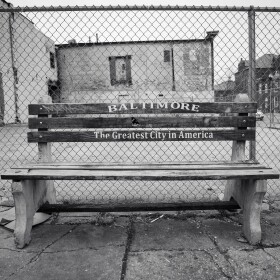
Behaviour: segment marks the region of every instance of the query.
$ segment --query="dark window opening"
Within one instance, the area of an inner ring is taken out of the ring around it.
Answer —
[[[171,59],[170,50],[164,50],[164,62],[170,62]]]
[[[55,68],[55,56],[53,52],[50,52],[50,66],[51,68]]]
[[[129,86],[132,85],[131,68],[131,57],[132,56],[129,55],[125,56],[115,56],[109,57],[110,73],[111,86],[112,85],[121,85],[121,84]]]

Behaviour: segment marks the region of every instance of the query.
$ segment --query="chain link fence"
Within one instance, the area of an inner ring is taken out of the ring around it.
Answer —
[[[0,171],[18,164],[37,160],[37,145],[27,143],[28,104],[37,103],[40,97],[51,96],[53,102],[96,102],[117,103],[121,102],[212,101],[233,101],[237,93],[248,93],[252,100],[257,101],[260,111],[257,126],[256,155],[247,148],[248,158],[253,156],[260,162],[280,171],[280,131],[280,55],[279,51],[280,9],[201,7],[87,7],[13,8],[4,1],[0,1],[0,75],[0,118],[1,154]],[[132,142],[113,143],[55,143],[52,148],[54,161],[73,161],[96,162],[111,161],[132,162],[200,160],[229,160],[231,156],[231,143],[220,142],[212,143],[199,142],[194,145],[187,142],[162,142],[158,143]],[[86,182],[64,181],[56,183],[58,200],[64,203],[106,200],[111,202],[134,201],[167,201],[218,199],[223,192],[225,182],[134,182],[110,181]],[[279,199],[279,180],[269,180],[267,198]],[[10,182],[2,180],[0,184],[0,201],[11,200]]]

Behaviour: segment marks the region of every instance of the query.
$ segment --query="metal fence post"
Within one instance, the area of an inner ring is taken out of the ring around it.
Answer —
[[[256,91],[256,52],[255,31],[255,13],[254,6],[249,7],[252,8],[248,11],[248,15],[249,45],[249,67],[248,88],[248,94],[251,101],[255,101],[258,102],[258,94]],[[250,141],[249,148],[249,156],[250,160],[256,160],[256,142],[254,141]]]

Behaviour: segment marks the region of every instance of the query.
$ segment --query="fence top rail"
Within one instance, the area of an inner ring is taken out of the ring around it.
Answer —
[[[47,7],[43,6],[37,7],[36,6],[32,7],[16,7],[0,8],[0,12],[37,12],[60,11],[131,11],[133,10],[138,11],[142,10],[143,11],[235,11],[244,12],[248,11],[265,12],[280,12],[280,7],[258,7],[250,6],[248,7],[224,6],[177,6],[179,5],[173,6],[170,5],[166,6],[161,5],[157,6],[150,5],[152,6],[141,5],[143,6],[128,6],[130,5],[122,6],[119,5],[115,6],[104,6],[51,6]]]

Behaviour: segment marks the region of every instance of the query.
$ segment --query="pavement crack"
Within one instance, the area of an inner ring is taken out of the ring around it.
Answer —
[[[33,257],[29,260],[26,264],[19,268],[8,276],[7,279],[15,275],[20,271],[24,269],[24,268],[37,261],[44,251],[51,246],[70,233],[80,225],[77,225],[69,230],[65,233],[57,238],[57,239],[52,241],[51,243],[46,246],[41,250]]]
[[[88,251],[90,250],[94,251],[98,251],[100,249],[98,248],[93,248],[90,247],[86,248],[81,248],[66,250],[53,251],[45,252],[42,253],[46,254],[51,254],[64,253],[68,253],[82,251]]]
[[[271,257],[276,261],[278,262],[280,260],[277,258],[276,257],[265,250],[263,248],[263,250],[267,255]]]
[[[60,236],[55,240],[54,240],[49,244],[42,249],[38,254],[31,259],[27,265],[32,264],[30,263],[36,262],[41,255],[41,254],[45,252],[44,251],[57,242],[63,238],[74,230],[79,226],[81,225],[77,225],[75,226],[64,234]]]
[[[18,252],[19,253],[23,251],[15,249],[8,248],[2,247],[4,248],[0,248],[0,250],[4,250],[14,252]],[[26,253],[37,253],[34,251],[29,251]]]
[[[230,258],[228,254],[227,255],[228,250],[224,250],[221,248],[220,247],[215,236],[211,235],[209,232],[205,231],[209,238],[213,243],[214,244],[216,249],[219,253],[224,259],[228,265],[231,270],[233,271],[233,275],[236,275],[236,272],[234,267],[230,261]],[[213,261],[218,268],[225,277],[229,279],[232,279],[232,276],[225,272],[223,268],[224,267],[221,267],[219,263],[215,261],[214,257],[207,251],[208,254],[211,255]]]
[[[152,248],[148,248],[150,249],[136,250],[131,251],[132,254],[134,254],[148,252],[171,252],[169,253],[176,252],[200,252],[204,250],[202,249],[187,249],[183,248],[169,249],[162,249]],[[214,248],[209,248],[209,250],[212,250],[216,248]]]
[[[209,256],[210,256],[210,257],[215,265],[225,278],[230,279],[234,278],[233,277],[224,271],[223,267],[220,266],[219,262],[216,261],[213,255],[209,252],[207,251],[209,250],[201,250],[204,252]],[[236,274],[234,269],[232,267],[229,261],[225,258],[227,262],[228,264],[229,262],[230,267],[234,272],[234,274]],[[224,256],[223,253],[222,255]]]
[[[50,254],[61,253],[65,253],[69,252],[68,253],[80,251],[87,251],[91,250],[93,251],[97,251],[101,249],[111,247],[116,248],[120,248],[124,246],[123,244],[116,245],[110,244],[112,245],[108,244],[105,244],[107,245],[96,247],[92,247],[90,246],[86,248],[79,248],[67,250],[59,250],[55,251],[41,252],[44,254]]]
[[[247,248],[239,249],[241,251],[248,252],[252,252],[256,250],[260,250],[274,248],[279,248],[280,246],[279,244],[271,244],[267,245],[269,244],[264,245],[262,244],[258,244],[260,245],[255,245],[255,246],[251,248]]]
[[[127,238],[124,255],[122,260],[122,264],[121,275],[120,280],[124,280],[126,275],[127,267],[128,256],[130,252],[132,243],[135,233],[134,224],[134,220],[132,216],[129,221],[129,224],[127,230]]]

